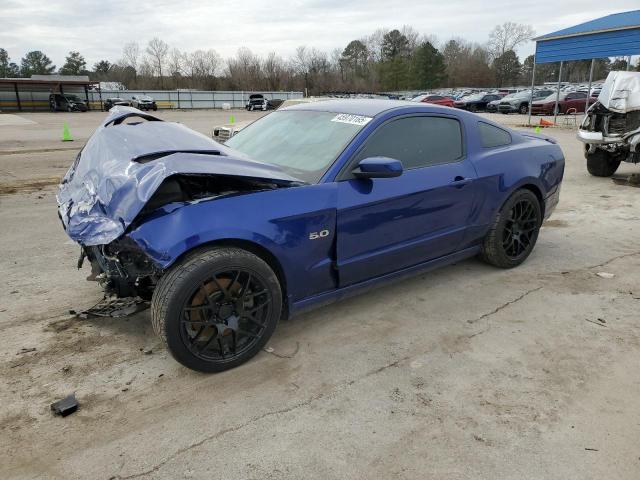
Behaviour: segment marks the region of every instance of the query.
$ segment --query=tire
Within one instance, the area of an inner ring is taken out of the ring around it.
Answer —
[[[68,106],[67,109],[68,112],[73,112],[73,108],[70,106]]]
[[[542,221],[542,212],[539,200],[534,193],[526,189],[520,189],[513,193],[505,203],[497,215],[489,231],[482,242],[480,256],[485,262],[500,268],[513,268],[524,262],[534,248]],[[521,212],[527,220],[512,221],[518,217]]]
[[[608,152],[597,148],[593,153],[589,154],[588,149],[585,151],[585,155],[587,162],[587,170],[591,175],[599,177],[609,177],[613,175],[619,167],[621,160],[616,158]]]
[[[472,103],[469,107],[469,111],[472,112],[476,112],[478,110],[477,105],[473,104]]]
[[[169,269],[159,281],[153,294],[151,304],[151,316],[153,329],[176,360],[188,368],[203,372],[219,372],[236,367],[249,360],[259,352],[270,338],[282,313],[282,294],[278,278],[268,264],[254,254],[238,248],[213,248],[195,252]]]
[[[152,109],[154,110],[152,111],[157,111],[157,105],[153,105]]]
[[[521,104],[519,108],[519,113],[525,115],[523,114],[528,114],[528,105],[524,104]]]

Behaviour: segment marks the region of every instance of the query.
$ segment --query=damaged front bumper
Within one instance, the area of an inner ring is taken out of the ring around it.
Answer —
[[[139,297],[145,299],[150,299],[152,291],[163,272],[135,242],[126,235],[119,239],[106,245],[82,246],[77,268],[82,268],[85,258],[91,263],[91,273],[86,280],[97,281],[105,291],[106,296],[127,297]]]

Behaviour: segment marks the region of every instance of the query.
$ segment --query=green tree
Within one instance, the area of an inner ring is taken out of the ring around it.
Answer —
[[[71,51],[66,58],[66,62],[60,70],[59,73],[63,75],[79,75],[86,71],[86,62],[83,56],[79,52],[75,51]]]
[[[340,62],[344,69],[354,73],[353,74],[358,77],[361,77],[365,75],[369,53],[367,48],[363,42],[359,40],[352,40],[343,51],[340,58]]]
[[[19,76],[19,68],[15,63],[11,62],[7,52],[4,48],[0,48],[0,78],[13,78]]]
[[[96,63],[95,62],[93,69],[96,74],[100,74],[105,75],[108,73],[112,66],[109,61],[105,60],[102,60]]]
[[[30,51],[22,58],[20,70],[22,77],[28,78],[32,75],[43,75],[52,74],[55,70],[55,65],[53,65],[51,60],[41,51]]]
[[[408,58],[410,54],[409,42],[406,36],[402,34],[399,30],[395,29],[387,33],[383,36],[381,49],[382,53],[382,60],[380,67],[381,84],[384,89],[395,90],[399,90],[407,87],[409,72],[409,63]]]
[[[513,85],[517,84],[520,78],[522,67],[516,54],[513,50],[508,50],[496,58],[493,62],[492,67],[495,73],[496,82],[498,87],[506,85]]]
[[[623,71],[627,69],[627,60],[622,58],[618,58],[613,61],[611,65],[611,70],[614,71]]]
[[[442,86],[446,79],[446,67],[444,61],[444,57],[430,42],[426,41],[417,48],[412,58],[412,87],[420,89],[429,89]]]
[[[409,46],[409,42],[406,36],[402,34],[399,30],[395,29],[384,35],[382,42],[382,52],[383,60],[392,60],[398,57],[405,57],[409,55],[410,51]]]

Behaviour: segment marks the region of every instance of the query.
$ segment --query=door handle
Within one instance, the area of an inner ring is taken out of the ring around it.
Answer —
[[[449,183],[449,186],[457,188],[459,188],[463,187],[471,182],[472,180],[471,178],[467,178],[460,176],[456,176],[453,181]]]

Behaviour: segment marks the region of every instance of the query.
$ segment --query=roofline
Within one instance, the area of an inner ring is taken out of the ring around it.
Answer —
[[[629,26],[612,28],[595,30],[591,30],[580,32],[568,34],[555,35],[551,34],[534,38],[533,40],[537,42],[539,41],[543,41],[581,36],[583,36],[600,33],[619,31],[625,30],[636,29],[640,29],[640,25],[632,25],[634,26]]]
[[[0,78],[0,84],[20,84],[43,85],[57,85],[61,84],[66,85],[90,85],[97,84],[100,82],[92,81],[70,80],[36,80],[21,78]]]

